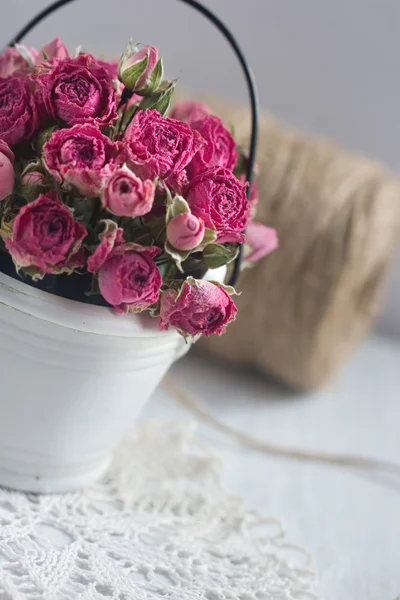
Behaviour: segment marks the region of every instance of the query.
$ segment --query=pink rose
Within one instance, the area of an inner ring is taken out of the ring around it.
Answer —
[[[119,101],[120,103],[122,93],[125,87],[122,82],[119,81],[118,76],[118,61],[107,61],[101,60],[96,58],[97,63],[101,66],[105,68],[109,74],[112,80],[114,88],[116,91],[116,104],[118,107]],[[140,96],[140,100],[142,99]]]
[[[116,94],[111,76],[106,68],[100,64],[90,54],[81,54],[76,58],[68,59],[60,62],[48,73],[41,75],[38,79],[42,87],[44,100],[48,114],[55,120],[59,119],[71,125],[83,123],[90,121],[100,127],[107,126],[117,118],[116,105]]]
[[[12,47],[7,47],[0,55],[0,78],[4,78],[17,75],[27,75],[33,71],[33,70],[28,62],[16,48]],[[40,54],[36,49],[32,48],[30,49],[24,46],[21,46],[31,58],[32,64],[36,64]]]
[[[244,262],[254,262],[259,260],[278,248],[278,240],[276,231],[272,228],[264,226],[260,223],[251,221],[247,226],[246,233],[247,243],[250,249],[249,253],[245,257]]]
[[[54,132],[49,140],[43,147],[43,157],[46,168],[59,184],[75,186],[81,194],[94,197],[100,193],[102,178],[102,169],[112,161],[115,153],[115,145],[93,125],[87,124],[83,125],[76,125],[70,129],[66,128]]]
[[[13,165],[14,159],[14,155],[10,148],[4,141],[0,139],[0,201],[4,200],[8,196],[11,194],[14,188],[15,178],[15,174]]]
[[[115,170],[110,170],[103,181],[103,187],[102,202],[104,207],[116,216],[133,218],[144,215],[151,211],[154,202],[155,188],[154,183],[148,179],[143,181],[136,176],[131,170],[126,167],[122,167]]]
[[[42,57],[46,56],[48,60],[52,62],[55,61],[61,61],[65,60],[70,57],[67,49],[65,45],[60,38],[56,38],[50,42],[43,47]]]
[[[159,328],[166,331],[170,325],[176,328],[185,335],[192,335],[203,334],[208,336],[214,333],[220,335],[224,333],[227,324],[235,319],[237,309],[232,299],[223,288],[210,282],[190,278],[182,284],[181,291],[169,290],[161,295],[160,322]]]
[[[220,243],[227,242],[243,242],[245,238],[243,233],[249,218],[249,203],[246,197],[246,186],[241,184],[237,178],[227,169],[221,168],[212,168],[197,176],[189,185],[185,193],[185,197],[193,213],[204,221],[206,227],[216,230],[217,234],[217,239]]]
[[[114,62],[106,61],[99,59],[95,58],[96,62],[102,67],[106,69],[109,74],[109,75],[113,81],[117,80],[118,78],[118,61]]]
[[[181,213],[170,220],[167,226],[167,238],[171,245],[178,250],[187,251],[194,249],[201,243],[204,237],[205,226],[203,221],[190,213]]]
[[[5,240],[6,246],[14,261],[18,267],[27,267],[33,265],[46,273],[51,273],[71,270],[76,267],[84,266],[83,248],[81,248],[82,240],[87,236],[87,231],[79,222],[74,219],[70,210],[61,201],[56,191],[38,196],[38,199],[23,206],[14,220],[12,237]]]
[[[189,177],[192,178],[212,167],[221,167],[226,168],[232,171],[236,164],[238,157],[235,141],[230,133],[224,126],[220,118],[216,116],[208,116],[203,119],[192,124],[192,129],[197,130],[205,141],[205,143],[196,154],[187,169]]]
[[[8,144],[1,139],[0,140],[0,152],[6,156],[10,161],[12,163],[14,162],[14,158],[15,158],[13,151],[10,148]]]
[[[123,237],[123,230],[116,226],[101,236],[101,241],[93,254],[88,259],[87,268],[90,273],[96,273],[103,265],[110,256],[113,251],[114,247],[124,242]]]
[[[37,101],[37,94],[34,94],[32,82],[28,78],[22,77],[9,77],[5,79],[0,79],[0,139],[4,140],[11,147],[22,141],[30,139],[40,125],[39,105]]]
[[[105,300],[119,312],[126,312],[130,309],[134,312],[141,312],[158,300],[162,283],[161,273],[152,259],[162,251],[157,246],[146,247],[135,244],[122,244],[115,247],[109,259],[104,263],[99,272],[99,285],[100,291]]]
[[[185,169],[203,143],[201,136],[186,124],[174,119],[164,117],[156,110],[138,111],[127,130],[121,144],[124,156],[130,168],[141,177],[153,180],[158,176],[168,185],[175,189],[179,189],[187,180]]]
[[[146,82],[153,72],[159,58],[159,52],[157,48],[147,45],[130,56],[130,57],[123,61],[119,68],[120,77],[123,83],[130,89],[134,89],[139,91],[146,86]],[[129,75],[129,68],[146,58],[147,56],[147,65],[143,73],[134,82]]]
[[[199,102],[189,101],[185,101],[180,103],[176,105],[172,111],[170,117],[185,122],[191,125],[197,121],[201,120],[208,116],[212,114],[211,110],[206,104]]]

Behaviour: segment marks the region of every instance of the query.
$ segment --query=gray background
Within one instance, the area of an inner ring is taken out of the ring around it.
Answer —
[[[282,119],[303,129],[331,136],[347,147],[380,159],[395,170],[400,170],[400,121],[399,112],[400,90],[400,2],[396,0],[337,0],[333,2],[317,0],[204,0],[228,25],[240,40],[254,69],[259,87],[262,106]],[[40,45],[58,35],[72,48],[83,43],[87,49],[111,56],[121,53],[127,39],[132,36],[135,41],[157,45],[162,49],[169,76],[179,78],[183,86],[245,100],[246,93],[239,69],[225,42],[213,27],[188,7],[173,0],[77,0],[37,28],[26,40],[33,45]],[[48,0],[2,0],[1,41],[5,43],[36,12],[48,4]],[[394,265],[377,324],[381,332],[400,336],[400,311],[397,307],[400,293],[400,252]]]

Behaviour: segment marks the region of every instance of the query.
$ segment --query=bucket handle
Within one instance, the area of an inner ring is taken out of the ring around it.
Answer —
[[[238,43],[232,33],[222,21],[213,12],[196,0],[177,0],[190,6],[195,9],[213,23],[229,43],[241,66],[244,75],[248,90],[251,110],[251,129],[246,176],[249,185],[247,189],[247,197],[250,198],[254,169],[258,137],[258,117],[259,111],[257,90],[253,73]],[[34,17],[17,33],[9,44],[11,46],[19,42],[32,30],[47,17],[57,10],[75,0],[57,0],[44,9]],[[229,285],[235,285],[239,276],[243,253],[243,245],[241,245],[229,280]]]

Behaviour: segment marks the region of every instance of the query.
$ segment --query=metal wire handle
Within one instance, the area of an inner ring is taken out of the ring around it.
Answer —
[[[196,0],[177,0],[190,6],[198,11],[217,27],[229,43],[237,58],[242,68],[248,89],[251,109],[251,131],[248,160],[246,174],[246,178],[249,184],[247,191],[247,197],[250,198],[256,154],[258,135],[258,118],[259,110],[257,89],[252,71],[238,43],[233,35],[223,22],[211,11],[206,7]],[[44,9],[36,16],[29,21],[25,27],[19,31],[9,44],[11,46],[19,42],[34,28],[47,17],[60,8],[74,1],[75,0],[57,0]],[[235,285],[239,276],[243,253],[243,247],[241,244],[229,281],[229,285]]]

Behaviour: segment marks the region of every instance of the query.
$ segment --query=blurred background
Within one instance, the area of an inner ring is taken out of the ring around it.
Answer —
[[[278,2],[263,0],[204,0],[227,24],[240,41],[254,70],[260,93],[261,106],[283,121],[303,130],[329,136],[347,148],[380,160],[398,172],[400,165],[400,120],[397,115],[400,92],[400,41],[398,35],[400,4],[397,0],[358,0],[331,2],[282,0]],[[87,49],[110,57],[120,55],[129,36],[138,42],[153,44],[161,47],[169,77],[179,77],[181,85],[190,90],[214,94],[243,104],[247,97],[240,70],[227,44],[218,31],[190,8],[173,0],[116,0],[111,4],[105,0],[76,0],[72,4],[46,20],[24,41],[37,46],[59,35],[71,49],[84,42]],[[375,327],[381,334],[400,337],[400,312],[397,305],[400,292],[400,251],[398,251],[390,275]],[[28,19],[48,4],[48,0],[14,0],[7,4],[7,12],[3,11],[0,27],[1,41],[5,44]]]

